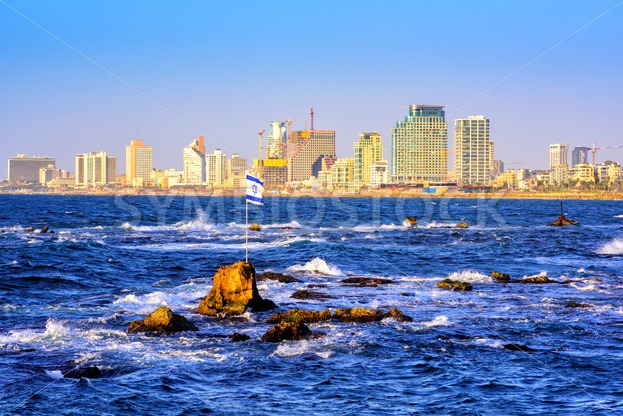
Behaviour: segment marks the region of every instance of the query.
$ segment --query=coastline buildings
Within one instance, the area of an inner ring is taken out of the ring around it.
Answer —
[[[82,187],[108,185],[116,182],[116,156],[108,156],[106,152],[102,151],[100,152],[93,152],[81,154],[77,154],[75,158],[75,169],[76,167],[75,181],[76,187]]]
[[[234,189],[246,187],[246,177],[247,161],[245,158],[241,158],[238,154],[233,154],[231,158],[226,160],[226,179],[224,183],[224,187]]]
[[[491,164],[493,158],[492,141],[490,140],[489,125],[489,120],[480,114],[475,116],[470,116],[466,119],[456,119],[454,123],[454,171],[460,186],[467,185],[490,185],[491,175],[493,168]]]
[[[586,147],[574,147],[573,151],[572,152],[572,161],[571,166],[573,167],[579,164],[584,164],[588,163],[588,148]]]
[[[441,182],[447,180],[447,132],[448,126],[445,120],[444,106],[428,105],[409,105],[409,115],[405,117],[404,121],[398,121],[392,131],[392,182],[397,183],[411,184],[427,182]]]
[[[271,124],[271,129],[268,135],[267,140],[267,159],[282,159],[286,157],[287,137],[287,131],[286,122],[272,121]]]
[[[568,166],[568,144],[551,144],[549,153],[550,167],[549,165],[550,170],[555,167],[559,166],[564,165]]]
[[[190,143],[188,147],[184,148],[183,153],[183,182],[187,185],[200,185],[204,184],[206,179],[205,156],[205,152],[204,137],[200,135],[197,139]]]
[[[55,159],[46,156],[44,157],[33,156],[29,157],[26,154],[20,153],[15,157],[8,158],[8,181],[39,182],[39,173],[41,168],[46,168],[50,165],[55,166]]]
[[[383,148],[381,135],[376,132],[364,132],[359,135],[358,141],[354,143],[354,179],[355,185],[360,187],[368,185],[371,183],[370,174],[370,168],[374,163],[383,159]]]
[[[126,185],[134,187],[141,187],[151,181],[150,176],[153,168],[152,163],[152,146],[147,146],[143,144],[143,140],[131,140],[129,146],[126,146]]]
[[[206,184],[216,188],[222,188],[227,177],[227,171],[226,156],[221,149],[215,149],[212,154],[207,154],[205,158],[205,180]]]
[[[60,169],[58,169],[51,164],[44,168],[40,168],[39,173],[39,184],[46,186],[48,185],[48,183],[60,177],[61,174]]]
[[[315,163],[325,157],[334,157],[335,153],[335,130],[304,130],[293,132],[291,141],[292,151],[288,158],[288,182],[301,181],[307,180],[314,176],[313,167]]]

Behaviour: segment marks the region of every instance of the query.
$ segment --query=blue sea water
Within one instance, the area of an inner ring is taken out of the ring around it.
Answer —
[[[335,414],[354,415],[456,414],[475,415],[576,414],[596,415],[623,414],[623,203],[615,201],[565,201],[568,217],[580,221],[581,226],[561,228],[545,225],[559,215],[559,201],[494,199],[312,198],[265,198],[265,207],[250,206],[249,221],[262,224],[263,231],[249,234],[249,256],[258,273],[269,270],[299,277],[301,283],[257,282],[261,296],[277,303],[279,308],[330,309],[359,306],[385,310],[400,308],[413,322],[384,321],[369,324],[326,322],[309,325],[326,336],[317,339],[271,344],[259,339],[272,326],[264,321],[271,313],[248,313],[236,319],[217,319],[194,314],[200,299],[208,294],[216,268],[245,258],[245,207],[243,198],[182,196],[45,196],[1,195],[0,202],[0,415],[151,415],[238,414],[261,415]],[[125,332],[130,321],[145,317],[163,303],[198,325],[199,331],[159,337]],[[489,278],[493,270],[510,273],[513,279],[542,275],[567,284],[500,284]],[[98,366],[103,376],[96,379],[67,379],[61,374],[76,366]],[[394,283],[373,287],[350,286],[339,282],[350,276],[383,277]],[[473,283],[473,292],[452,292],[436,288],[437,282],[448,277]],[[324,300],[295,300],[291,293],[311,287],[332,297]],[[409,229],[401,224],[409,214],[419,218],[419,228]],[[251,341],[233,343],[226,337],[236,332],[251,336]],[[505,349],[506,344],[521,344],[536,350],[530,353]],[[39,229],[48,224],[54,234],[25,233],[27,226]],[[447,228],[461,221],[470,223],[469,229]],[[566,307],[573,302],[587,304],[583,307]]]

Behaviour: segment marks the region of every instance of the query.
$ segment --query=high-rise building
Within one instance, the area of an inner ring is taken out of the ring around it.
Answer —
[[[492,157],[491,142],[489,135],[489,120],[480,114],[476,116],[470,116],[465,119],[457,119],[454,123],[454,168],[455,174],[460,185],[490,185],[492,167],[491,162]]]
[[[39,182],[39,172],[41,168],[45,168],[50,165],[55,166],[55,159],[47,157],[48,156],[42,157],[35,156],[29,157],[22,153],[20,153],[15,157],[8,158],[8,181],[16,181]]]
[[[81,154],[77,154],[75,159],[76,165],[76,175],[75,180],[76,186],[81,187],[107,185],[116,182],[116,156],[108,156],[106,152],[102,151],[100,152],[93,152]]]
[[[404,120],[396,123],[396,127],[392,129],[392,181],[398,183],[420,183],[426,181],[439,182],[447,180],[447,132],[448,126],[445,120],[444,106],[426,105],[409,105],[409,114]]]
[[[572,163],[571,165],[572,167],[579,164],[584,164],[589,163],[588,160],[588,148],[586,147],[575,147],[572,151]]]
[[[213,187],[222,187],[227,177],[227,172],[226,155],[219,149],[215,149],[214,153],[206,155],[206,184],[210,185]]]
[[[494,159],[493,164],[492,174],[494,178],[503,173],[504,173],[504,162],[500,160],[495,160]]]
[[[370,175],[370,168],[372,164],[383,159],[383,148],[381,134],[374,132],[364,132],[359,135],[358,141],[354,143],[354,181],[357,186],[363,186],[371,184]]]
[[[206,172],[205,165],[206,161],[205,156],[205,152],[204,137],[200,135],[197,139],[190,143],[188,147],[184,148],[183,153],[183,182],[188,185],[203,185],[206,181]]]
[[[568,144],[550,144],[550,170],[555,167],[562,165],[568,165]]]
[[[272,121],[271,124],[271,129],[267,137],[267,159],[281,159],[285,158],[285,154],[287,142],[287,131],[286,122]]]
[[[292,147],[292,152],[288,160],[288,182],[308,180],[313,176],[312,168],[317,161],[323,157],[335,155],[335,130],[303,130],[294,132],[293,131],[291,143]]]
[[[126,184],[130,186],[143,186],[143,184],[150,181],[150,175],[153,169],[152,162],[152,146],[143,145],[143,140],[131,140],[129,146],[126,146]]]
[[[388,180],[388,176],[389,168],[387,160],[379,160],[375,162],[370,166],[370,185],[374,187],[378,187],[382,185],[387,184]]]
[[[336,160],[334,164],[330,167],[331,175],[331,183],[333,188],[341,188],[350,186],[353,183],[355,163],[353,158],[342,158]]]
[[[238,188],[246,186],[246,179],[247,161],[245,158],[241,158],[238,154],[232,154],[231,158],[227,159],[226,166],[226,176],[225,187],[230,188]]]
[[[44,168],[40,168],[39,173],[39,183],[42,185],[47,186],[48,183],[57,178],[60,177],[60,169],[56,168],[51,164]]]

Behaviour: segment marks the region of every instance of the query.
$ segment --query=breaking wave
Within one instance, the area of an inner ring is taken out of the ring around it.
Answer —
[[[322,258],[317,257],[302,265],[296,265],[288,267],[287,271],[294,272],[306,272],[325,275],[332,276],[338,276],[343,275],[342,271],[338,268],[325,262]]]
[[[623,238],[616,238],[611,241],[605,244],[596,251],[598,255],[599,254],[619,255],[623,254]]]

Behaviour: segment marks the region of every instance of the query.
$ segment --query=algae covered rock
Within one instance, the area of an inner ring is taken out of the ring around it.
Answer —
[[[467,222],[461,222],[457,223],[455,227],[457,228],[461,228],[466,229],[469,227]]]
[[[253,223],[247,228],[251,231],[261,231],[261,226],[259,224],[255,223]]]
[[[503,282],[507,282],[511,280],[510,275],[505,273],[501,273],[496,271],[493,271],[491,275],[492,277],[498,281]]]
[[[418,221],[416,217],[414,216],[407,216],[403,223],[403,226],[408,227],[417,227],[418,223]]]
[[[233,316],[243,314],[248,307],[255,312],[270,310],[277,306],[271,301],[262,299],[258,292],[255,275],[255,270],[252,264],[240,261],[232,265],[225,265],[220,267],[215,274],[213,278],[213,286],[209,294],[201,301],[195,313],[211,316]]]
[[[312,335],[312,332],[299,317],[293,317],[289,319],[282,320],[266,332],[261,338],[263,341],[277,343],[286,340],[299,340]]]
[[[332,318],[331,312],[327,309],[320,311],[312,311],[300,309],[293,309],[283,312],[279,312],[274,314],[269,318],[268,318],[267,322],[272,323],[277,323],[283,320],[294,320],[299,319],[306,323],[314,323],[324,321],[330,321]]]
[[[139,320],[131,322],[127,330],[130,333],[149,332],[153,332],[161,334],[168,334],[185,331],[197,331],[198,329],[195,325],[182,316],[174,313],[167,306],[160,306],[153,312],[142,320]]]
[[[456,291],[472,291],[473,287],[470,282],[466,282],[458,281],[447,278],[438,283],[437,286],[439,288],[451,290]]]
[[[356,307],[354,308],[342,308],[334,310],[333,319],[342,322],[355,322],[359,323],[372,322],[377,322],[387,318],[392,318],[401,321],[413,321],[410,317],[403,315],[399,309],[394,308],[389,311],[391,312],[384,312],[361,307]]]

